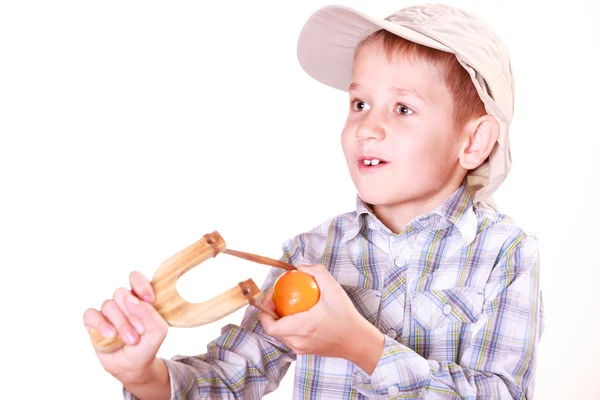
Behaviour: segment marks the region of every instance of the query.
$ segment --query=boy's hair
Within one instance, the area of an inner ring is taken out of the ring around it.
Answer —
[[[445,83],[453,98],[453,107],[455,127],[460,129],[470,120],[486,114],[485,108],[468,73],[461,65],[454,54],[427,47],[404,39],[392,33],[382,29],[365,36],[357,46],[354,53],[355,58],[365,46],[374,43],[381,44],[390,62],[393,56],[401,54],[413,60],[417,59],[426,61],[437,67],[444,76]]]

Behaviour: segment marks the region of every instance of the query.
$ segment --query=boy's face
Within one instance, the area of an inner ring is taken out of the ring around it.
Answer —
[[[465,172],[459,165],[459,154],[462,144],[453,120],[452,95],[446,87],[440,70],[425,61],[408,59],[402,55],[394,56],[390,64],[380,44],[374,43],[363,48],[355,59],[350,90],[350,102],[349,113],[342,134],[342,145],[351,176],[359,194],[365,202],[382,207],[406,204],[423,205],[450,186],[459,184]]]

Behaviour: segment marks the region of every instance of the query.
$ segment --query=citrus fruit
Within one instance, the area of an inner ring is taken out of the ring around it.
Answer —
[[[275,284],[273,294],[273,301],[275,305],[277,314],[282,317],[309,310],[317,303],[320,297],[320,290],[316,282],[312,276],[303,272],[296,270],[286,272],[280,277]]]

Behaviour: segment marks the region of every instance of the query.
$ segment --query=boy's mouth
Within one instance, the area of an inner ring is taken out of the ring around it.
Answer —
[[[361,156],[358,160],[358,167],[361,169],[373,169],[385,166],[389,162],[387,161],[377,157],[367,156]]]
[[[377,159],[364,159],[363,161],[364,165],[371,166],[375,166],[380,164],[381,163],[386,163],[385,161]]]

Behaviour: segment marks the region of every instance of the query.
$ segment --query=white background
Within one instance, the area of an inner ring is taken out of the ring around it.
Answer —
[[[96,399],[120,398],[120,384],[106,374],[96,360],[81,319],[86,307],[99,307],[135,268],[150,277],[162,260],[216,229],[230,247],[278,258],[283,241],[353,207],[356,194],[345,168],[339,141],[347,106],[346,94],[319,84],[307,76],[296,61],[296,40],[303,23],[318,7],[329,4],[322,1],[271,2],[129,1],[3,1],[0,8],[0,231],[2,372],[0,398],[16,396],[27,398]],[[511,132],[514,168],[495,198],[503,212],[515,217],[526,230],[535,233],[541,241],[542,279],[547,320],[540,348],[536,399],[600,398],[598,326],[598,225],[599,161],[598,94],[600,90],[599,4],[593,1],[539,2],[505,1],[448,1],[482,16],[500,33],[512,55],[517,84],[515,117]],[[203,301],[250,277],[260,285],[268,268],[224,256],[188,273],[177,285],[188,301]],[[224,324],[240,322],[242,310],[216,323],[192,329],[172,328],[158,356],[202,353]],[[410,3],[344,1],[346,5],[383,17]],[[292,368],[270,399],[291,398]]]

